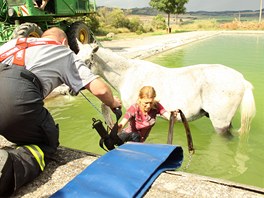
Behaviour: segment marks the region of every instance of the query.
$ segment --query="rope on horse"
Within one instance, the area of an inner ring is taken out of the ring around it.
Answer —
[[[193,146],[193,143],[190,129],[186,118],[182,111],[179,108],[178,112],[179,111],[181,118],[183,124],[185,129],[187,140],[188,145],[188,149],[189,153],[190,153],[194,154],[195,150]],[[171,112],[169,123],[169,127],[167,143],[170,144],[172,144],[173,138],[173,130],[175,119],[176,119],[174,115],[175,113],[176,112]]]

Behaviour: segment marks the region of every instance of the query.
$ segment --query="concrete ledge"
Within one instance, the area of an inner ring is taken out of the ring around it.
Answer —
[[[157,197],[164,197],[168,198],[177,197],[183,197],[187,198],[199,197],[208,198],[217,197],[221,198],[226,197],[234,198],[251,197],[251,198],[256,197],[264,197],[264,189],[240,184],[218,179],[192,174],[187,173],[178,171],[170,171],[161,174],[153,184],[145,196],[146,198]]]
[[[188,198],[197,197],[209,198],[216,197],[230,197],[234,198],[249,197],[264,197],[264,189],[240,184],[218,179],[177,171],[168,171],[161,174],[155,181],[144,197],[149,198],[156,198],[167,197],[165,198],[182,197]],[[53,161],[49,163],[43,173],[33,181],[23,187],[13,194],[10,198],[47,198],[63,187],[76,176],[99,157],[99,155],[63,147],[59,147],[58,151]],[[0,136],[0,146],[5,148],[12,147],[12,144]]]

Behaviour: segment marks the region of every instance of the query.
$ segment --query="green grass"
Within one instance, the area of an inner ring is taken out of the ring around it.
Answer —
[[[206,30],[264,30],[264,22],[263,20],[260,24],[258,21],[259,20],[254,17],[240,17],[240,22],[237,18],[230,16],[217,16],[214,18],[198,17],[194,19],[187,18],[184,20],[179,24],[171,24],[171,32],[173,33],[177,33],[193,31]],[[162,35],[167,34],[167,30],[156,30],[152,32],[145,33],[139,34],[131,32],[120,30],[121,31],[117,31],[117,32],[113,38],[107,38],[106,36],[102,36],[98,37],[98,40],[102,41],[111,40],[115,40],[133,38],[140,38],[149,36]]]

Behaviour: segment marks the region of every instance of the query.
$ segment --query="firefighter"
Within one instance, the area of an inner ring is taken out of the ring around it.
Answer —
[[[10,195],[20,187],[36,178],[44,169],[49,160],[56,151],[59,144],[59,128],[48,111],[44,106],[43,99],[51,93],[53,89],[64,83],[76,94],[83,88],[87,89],[100,100],[111,108],[121,107],[121,103],[119,99],[112,94],[110,87],[101,80],[98,76],[93,74],[83,62],[70,50],[65,32],[56,27],[54,27],[44,32],[42,38],[23,38],[13,39],[0,47],[0,135],[4,136],[8,141],[15,143],[16,147],[8,150],[0,149],[0,197]]]

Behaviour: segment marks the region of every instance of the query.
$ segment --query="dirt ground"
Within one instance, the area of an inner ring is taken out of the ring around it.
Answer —
[[[219,31],[192,31],[194,32],[189,32],[173,34],[160,35],[154,36],[130,39],[107,41],[101,42],[101,45],[106,48],[109,48],[114,51],[120,54],[129,58],[134,58],[143,59],[168,50],[193,42],[214,36],[222,33]]]

